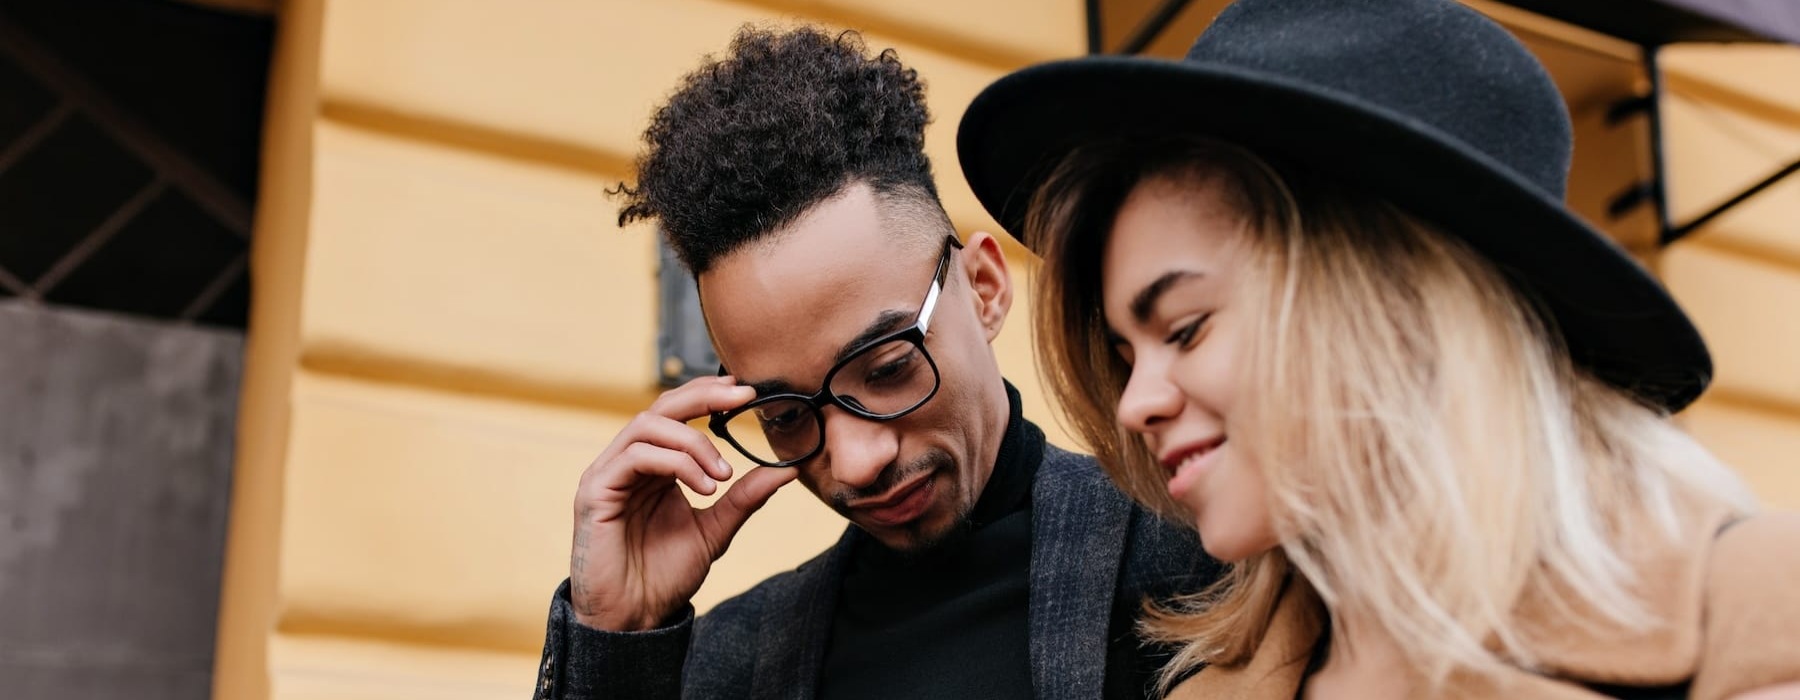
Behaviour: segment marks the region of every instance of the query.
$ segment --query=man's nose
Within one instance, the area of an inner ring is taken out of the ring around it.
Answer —
[[[899,435],[890,423],[870,420],[853,415],[835,407],[824,409],[822,417],[825,422],[825,453],[833,480],[847,487],[861,489],[875,483],[885,469],[897,460]]]

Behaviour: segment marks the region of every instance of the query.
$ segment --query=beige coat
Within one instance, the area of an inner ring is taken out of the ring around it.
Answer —
[[[1536,651],[1547,667],[1540,675],[1521,670],[1502,680],[1499,687],[1454,677],[1439,697],[1491,697],[1594,700],[1606,697],[1580,686],[1589,683],[1661,687],[1692,680],[1691,697],[1700,700],[1722,699],[1771,684],[1800,681],[1800,513],[1763,514],[1738,523],[1702,546],[1676,551],[1665,548],[1645,563],[1648,603],[1674,622],[1647,634],[1603,634],[1570,627],[1544,637],[1558,641]],[[1277,607],[1268,632],[1250,662],[1239,666],[1208,668],[1176,687],[1169,697],[1174,700],[1288,700],[1295,697],[1312,651],[1320,640],[1321,626],[1298,596],[1286,595]]]

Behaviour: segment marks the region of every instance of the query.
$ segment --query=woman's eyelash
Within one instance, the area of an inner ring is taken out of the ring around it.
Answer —
[[[1178,329],[1167,338],[1166,342],[1183,346],[1191,342],[1201,327],[1209,318],[1210,314],[1200,316],[1194,321]]]

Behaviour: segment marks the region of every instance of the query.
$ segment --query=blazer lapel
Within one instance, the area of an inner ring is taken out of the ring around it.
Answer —
[[[1121,493],[1107,487],[1104,475],[1080,457],[1048,445],[1034,483],[1032,520],[1033,534],[1029,612],[1030,652],[1035,695],[1040,698],[1099,698],[1103,692],[1110,618],[1131,511],[1130,503]]]
[[[770,590],[762,608],[761,633],[753,675],[750,697],[756,700],[796,699],[811,700],[817,689],[840,581],[848,555],[860,533],[853,526],[848,528],[836,545]]]

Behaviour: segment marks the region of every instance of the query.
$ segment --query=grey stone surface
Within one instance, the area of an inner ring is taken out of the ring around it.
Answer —
[[[209,696],[242,350],[242,334],[9,301],[0,303],[0,699],[93,698],[195,699]]]

